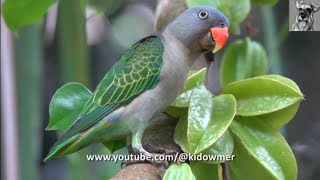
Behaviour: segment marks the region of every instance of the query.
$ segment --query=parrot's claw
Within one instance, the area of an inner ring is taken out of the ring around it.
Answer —
[[[139,155],[141,154],[146,157],[150,157],[154,156],[143,148],[142,145],[137,147],[132,145],[132,149],[134,154]],[[128,160],[123,162],[122,161],[121,167],[123,168],[130,165],[140,163],[148,163],[148,161],[146,160]]]
[[[147,151],[141,146],[142,147],[136,148],[133,147],[133,149],[134,153],[138,155],[141,154],[147,157],[150,156],[154,156],[152,154]]]
[[[139,131],[134,134],[133,133],[132,140],[132,149],[135,154],[140,155],[138,154],[143,154],[145,156],[152,156],[152,154],[145,150],[142,145],[141,141],[142,137],[142,134],[144,129]]]

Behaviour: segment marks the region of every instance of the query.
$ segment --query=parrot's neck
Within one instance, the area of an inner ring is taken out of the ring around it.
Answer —
[[[176,48],[180,50],[186,54],[188,58],[184,60],[186,61],[186,63],[190,68],[191,66],[194,62],[201,54],[202,53],[201,51],[189,49],[187,45],[185,45],[185,43],[180,41],[178,38],[176,38],[175,34],[170,31],[171,30],[167,28],[162,32],[163,37],[167,43],[174,45]]]

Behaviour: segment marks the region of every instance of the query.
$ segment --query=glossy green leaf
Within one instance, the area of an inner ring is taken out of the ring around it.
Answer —
[[[251,41],[249,37],[243,40],[239,40],[234,42],[228,46],[226,51],[223,56],[222,60],[221,71],[221,81],[223,86],[224,86],[232,82],[252,77],[263,75],[267,73],[267,58],[266,53],[263,47],[259,43],[255,41]]]
[[[295,115],[300,105],[300,102],[298,102],[294,104],[281,110],[266,114],[258,116],[251,116],[253,117],[248,116],[244,119],[251,121],[249,120],[257,120],[261,122],[262,123],[268,124],[269,126],[274,128],[277,129],[282,127],[290,121]]]
[[[55,1],[53,0],[5,0],[3,4],[2,10],[2,14],[7,25],[11,30],[11,31],[16,32],[20,27],[34,23],[38,21],[44,16],[48,9]]]
[[[263,78],[271,79],[279,82],[291,88],[298,93],[302,95],[302,94],[298,86],[294,81],[290,79],[279,75],[271,74],[269,75],[260,76]]]
[[[206,68],[203,68],[203,69],[195,71],[190,71],[188,75],[188,77],[184,86],[183,91],[175,100],[171,105],[171,106],[180,107],[187,107],[189,106],[189,102],[192,91],[198,86],[199,86],[204,83],[203,82],[205,78],[206,72]]]
[[[202,153],[208,155],[223,155],[224,157],[228,156],[231,157],[232,155],[233,150],[234,146],[233,138],[228,129],[213,145],[201,152]],[[225,161],[221,161],[217,160],[218,161],[206,161],[206,163],[220,163]]]
[[[176,118],[180,118],[188,114],[188,108],[186,107],[182,107],[170,106],[166,108],[164,112],[164,113]]]
[[[192,172],[190,167],[187,163],[183,163],[179,165],[175,164],[172,164],[166,172],[163,178],[163,180],[195,180],[195,177]]]
[[[194,88],[202,84],[203,84],[203,83],[205,79],[207,69],[205,68],[204,68],[200,70],[192,70],[189,72],[187,80],[184,86],[183,92],[184,91],[186,91]]]
[[[203,5],[209,5],[214,7],[221,11],[230,21],[232,27],[240,24],[246,17],[248,14],[250,10],[250,0],[238,0],[235,4],[235,1],[233,0],[186,0],[188,7]]]
[[[190,104],[188,114],[188,123],[187,136],[189,147],[189,149],[191,153],[196,153],[206,148],[200,149],[198,151],[198,146],[199,146],[201,142],[204,144],[203,140],[201,141],[205,133],[212,134],[214,134],[207,130],[207,129],[210,124],[211,116],[212,115],[213,103],[211,99],[212,96],[210,92],[204,86],[200,86],[200,87],[194,90],[190,98]],[[212,139],[208,139],[205,143],[205,145],[207,145],[207,141]],[[212,143],[207,146],[211,146],[214,142],[212,142]],[[215,131],[210,131],[213,132]],[[217,140],[216,138],[215,141]]]
[[[219,172],[221,177],[221,170],[219,170],[219,168],[221,169],[223,168],[219,165],[221,164],[207,164],[203,162],[199,162],[194,161],[190,162],[190,166],[193,173],[197,180],[208,180],[210,176],[210,180],[220,180],[219,177]]]
[[[274,5],[279,1],[277,0],[253,0],[251,1],[255,4],[262,5]]]
[[[180,94],[175,100],[176,101],[172,102],[171,106],[178,107],[188,107],[189,105],[190,97],[194,89],[190,89],[190,90],[185,91]]]
[[[217,139],[216,142],[203,151],[201,152],[204,154],[225,154],[227,155],[232,153],[233,147],[233,140],[228,131],[227,130],[224,132],[225,129],[227,129],[229,124],[228,123],[230,120],[228,119],[223,122],[224,120],[221,115],[224,112],[228,113],[228,112],[224,110],[220,112],[221,114],[220,114],[216,111],[218,111],[228,105],[224,105],[221,103],[222,105],[219,105],[219,101],[223,101],[224,98],[226,102],[226,104],[231,104],[231,107],[225,109],[233,108],[233,111],[235,111],[235,102],[232,96],[227,95],[229,96],[222,95],[221,97],[219,96],[212,98],[214,99],[214,103],[213,112],[211,112],[211,118],[210,123],[214,124],[218,124],[217,125],[216,129],[211,130],[213,129],[208,128],[207,136],[211,135],[209,133],[214,134],[215,138],[214,136],[212,140]],[[193,153],[189,148],[188,140],[187,136],[188,126],[188,116],[186,115],[180,118],[175,130],[174,135],[174,139],[175,143],[179,145],[182,150],[183,151],[189,153]],[[215,106],[219,107],[220,106],[220,108],[214,108]],[[222,135],[220,134],[221,132],[219,131],[222,131]],[[219,132],[216,135],[215,132]],[[227,123],[226,124],[223,125],[223,123]]]
[[[233,94],[237,101],[237,115],[244,116],[255,116],[269,113],[277,111],[288,107],[302,100],[303,96],[301,92],[283,82],[291,82],[291,80],[281,76],[274,76],[271,78],[267,75],[243,80],[234,82],[229,84],[222,89],[222,94]]]
[[[219,139],[227,129],[232,121],[235,114],[236,106],[235,98],[231,95],[222,95],[211,98],[211,94],[204,86],[200,86],[199,88],[194,90],[192,94],[190,99],[190,103],[188,115],[188,125],[187,136],[190,152],[197,153],[209,147]]]
[[[47,125],[46,130],[67,130],[76,119],[85,103],[88,101],[92,94],[86,87],[79,83],[71,82],[59,88],[53,96],[50,103],[49,108],[49,112],[50,118],[48,126]]]
[[[176,144],[180,146],[181,150],[184,152],[190,153],[188,142],[187,136],[188,124],[188,116],[186,115],[179,119],[178,124],[176,126],[174,134],[174,140]]]
[[[229,163],[230,167],[231,179],[235,180],[258,179],[279,180],[277,179],[294,180],[297,178],[297,166],[295,158],[288,144],[278,131],[258,121],[252,121],[236,120],[238,121],[233,121],[230,127],[234,138],[234,150],[235,160]]]
[[[233,140],[232,136],[228,130],[215,142],[215,143],[200,153],[210,155],[232,155],[234,145],[233,144]],[[178,123],[176,127],[174,135],[174,139],[175,143],[179,145],[181,149],[185,152],[190,153],[187,137],[187,130],[188,126],[187,121],[187,116],[181,118]],[[221,161],[216,161],[210,162],[212,161],[208,161],[204,163],[206,163],[215,164],[220,162]]]

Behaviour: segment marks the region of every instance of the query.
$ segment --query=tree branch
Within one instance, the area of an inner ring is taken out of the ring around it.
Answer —
[[[157,116],[151,120],[149,125],[145,132],[142,140],[144,148],[150,152],[154,152],[150,149],[156,147],[163,149],[166,152],[182,152],[179,146],[174,143],[174,139],[173,137],[175,129],[178,119],[172,117],[168,115],[162,113],[158,116]],[[123,167],[111,180],[146,179],[152,180],[155,179],[162,179],[165,172],[171,162],[155,163],[157,162],[146,162],[144,163],[139,162]]]

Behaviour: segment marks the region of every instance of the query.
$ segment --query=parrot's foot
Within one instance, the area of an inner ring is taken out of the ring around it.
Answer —
[[[142,154],[147,157],[148,156],[152,156],[152,154],[145,150],[142,145],[141,140],[143,131],[139,131],[134,134],[133,133],[132,140],[132,149],[134,153],[138,155]]]
[[[133,150],[136,155],[140,155],[141,154],[147,157],[152,157],[153,155],[147,151],[142,147],[142,146],[137,148],[133,147],[132,148]]]
[[[135,160],[131,159],[132,160],[127,160],[121,163],[121,167],[123,168],[130,165],[134,164],[143,163],[149,163],[149,161],[147,160],[149,159],[152,160],[154,155],[153,155],[147,151],[141,146],[143,145],[139,146],[134,146],[132,145],[133,154],[137,155],[137,156],[142,158],[135,158]],[[141,157],[142,154],[145,157],[143,158]],[[146,158],[148,157],[148,159]],[[130,153],[130,150],[129,151]]]

